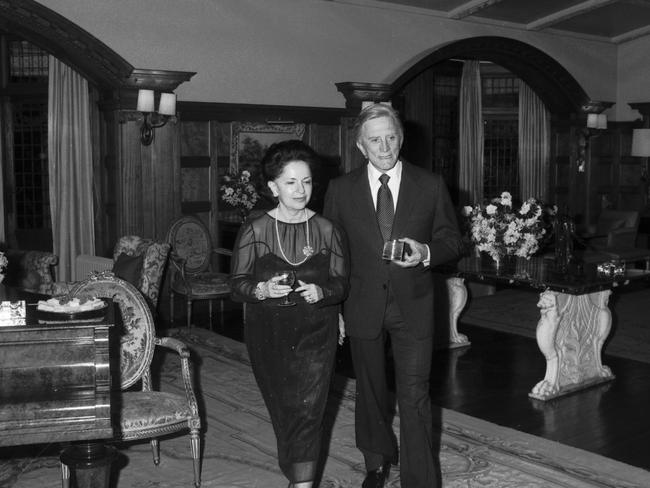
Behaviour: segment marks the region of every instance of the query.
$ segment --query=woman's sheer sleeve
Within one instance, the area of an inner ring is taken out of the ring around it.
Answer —
[[[252,224],[248,223],[242,225],[236,239],[232,257],[230,282],[232,289],[232,298],[234,301],[247,302],[259,302],[255,295],[255,289],[257,285],[254,275],[254,265],[256,257],[256,243],[254,230]]]
[[[323,291],[324,299],[319,304],[323,306],[333,305],[342,302],[347,296],[349,285],[349,266],[348,251],[345,234],[334,226],[332,228],[330,244],[330,259],[329,278],[327,284],[321,287]]]

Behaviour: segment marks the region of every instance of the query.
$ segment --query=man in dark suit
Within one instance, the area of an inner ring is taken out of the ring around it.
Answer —
[[[439,467],[434,446],[429,381],[432,355],[434,282],[430,267],[455,259],[461,253],[461,240],[454,207],[441,177],[398,158],[403,139],[403,128],[396,112],[387,104],[374,104],[362,110],[355,124],[357,146],[369,163],[330,182],[325,199],[324,214],[347,232],[350,255],[350,292],[344,308],[346,334],[349,338],[357,385],[355,421],[357,447],[363,452],[367,473],[362,488],[381,488],[387,479],[391,463],[398,458],[390,418],[389,394],[386,379],[385,341],[390,337],[395,369],[395,380],[400,419],[400,475],[402,488],[431,488],[437,485]],[[383,243],[394,238],[407,244],[407,252],[402,262],[382,259]]]

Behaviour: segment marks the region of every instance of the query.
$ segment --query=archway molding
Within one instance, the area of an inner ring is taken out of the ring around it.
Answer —
[[[391,84],[391,93],[398,93],[413,79],[422,72],[439,63],[451,59],[469,59],[490,61],[507,69],[519,77],[534,90],[547,106],[553,115],[562,117],[581,112],[581,107],[589,105],[590,100],[585,91],[568,71],[554,59],[539,49],[523,42],[508,38],[493,36],[481,36],[455,41],[438,48],[410,67]]]
[[[0,0],[0,28],[10,33],[17,35],[47,51],[60,60],[72,67],[100,89],[109,90],[118,88],[124,84],[133,70],[133,66],[98,39],[66,18],[33,0]]]

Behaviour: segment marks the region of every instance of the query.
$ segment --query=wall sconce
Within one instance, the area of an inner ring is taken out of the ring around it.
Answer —
[[[607,128],[607,118],[606,114],[600,113],[587,113],[587,121],[586,128],[581,130],[580,137],[578,142],[579,146],[579,153],[576,161],[578,168],[578,172],[584,172],[586,165],[586,155],[590,138],[598,135],[600,130],[603,130]]]
[[[155,133],[154,130],[165,125],[172,117],[176,115],[176,95],[173,93],[161,93],[158,111],[156,112],[154,106],[154,90],[141,89],[138,91],[137,110],[141,112],[143,116],[143,120],[140,138],[143,145],[148,146],[153,142]]]

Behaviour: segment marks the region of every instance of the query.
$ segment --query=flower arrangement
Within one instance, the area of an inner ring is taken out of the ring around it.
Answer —
[[[220,188],[222,201],[223,200],[244,213],[247,213],[252,210],[259,199],[259,195],[254,185],[251,181],[251,173],[246,170],[228,174],[223,176],[223,183]]]
[[[529,198],[517,209],[513,208],[512,195],[508,192],[503,192],[500,196],[485,204],[464,207],[463,214],[467,219],[470,239],[479,251],[488,253],[498,263],[505,255],[514,255],[528,259],[539,250],[540,243],[547,231],[546,213],[552,214],[556,212],[555,207],[546,211],[541,203],[533,198]]]
[[[0,282],[2,282],[4,278],[4,271],[6,267],[8,264],[8,260],[5,255],[1,250],[0,252]]]

